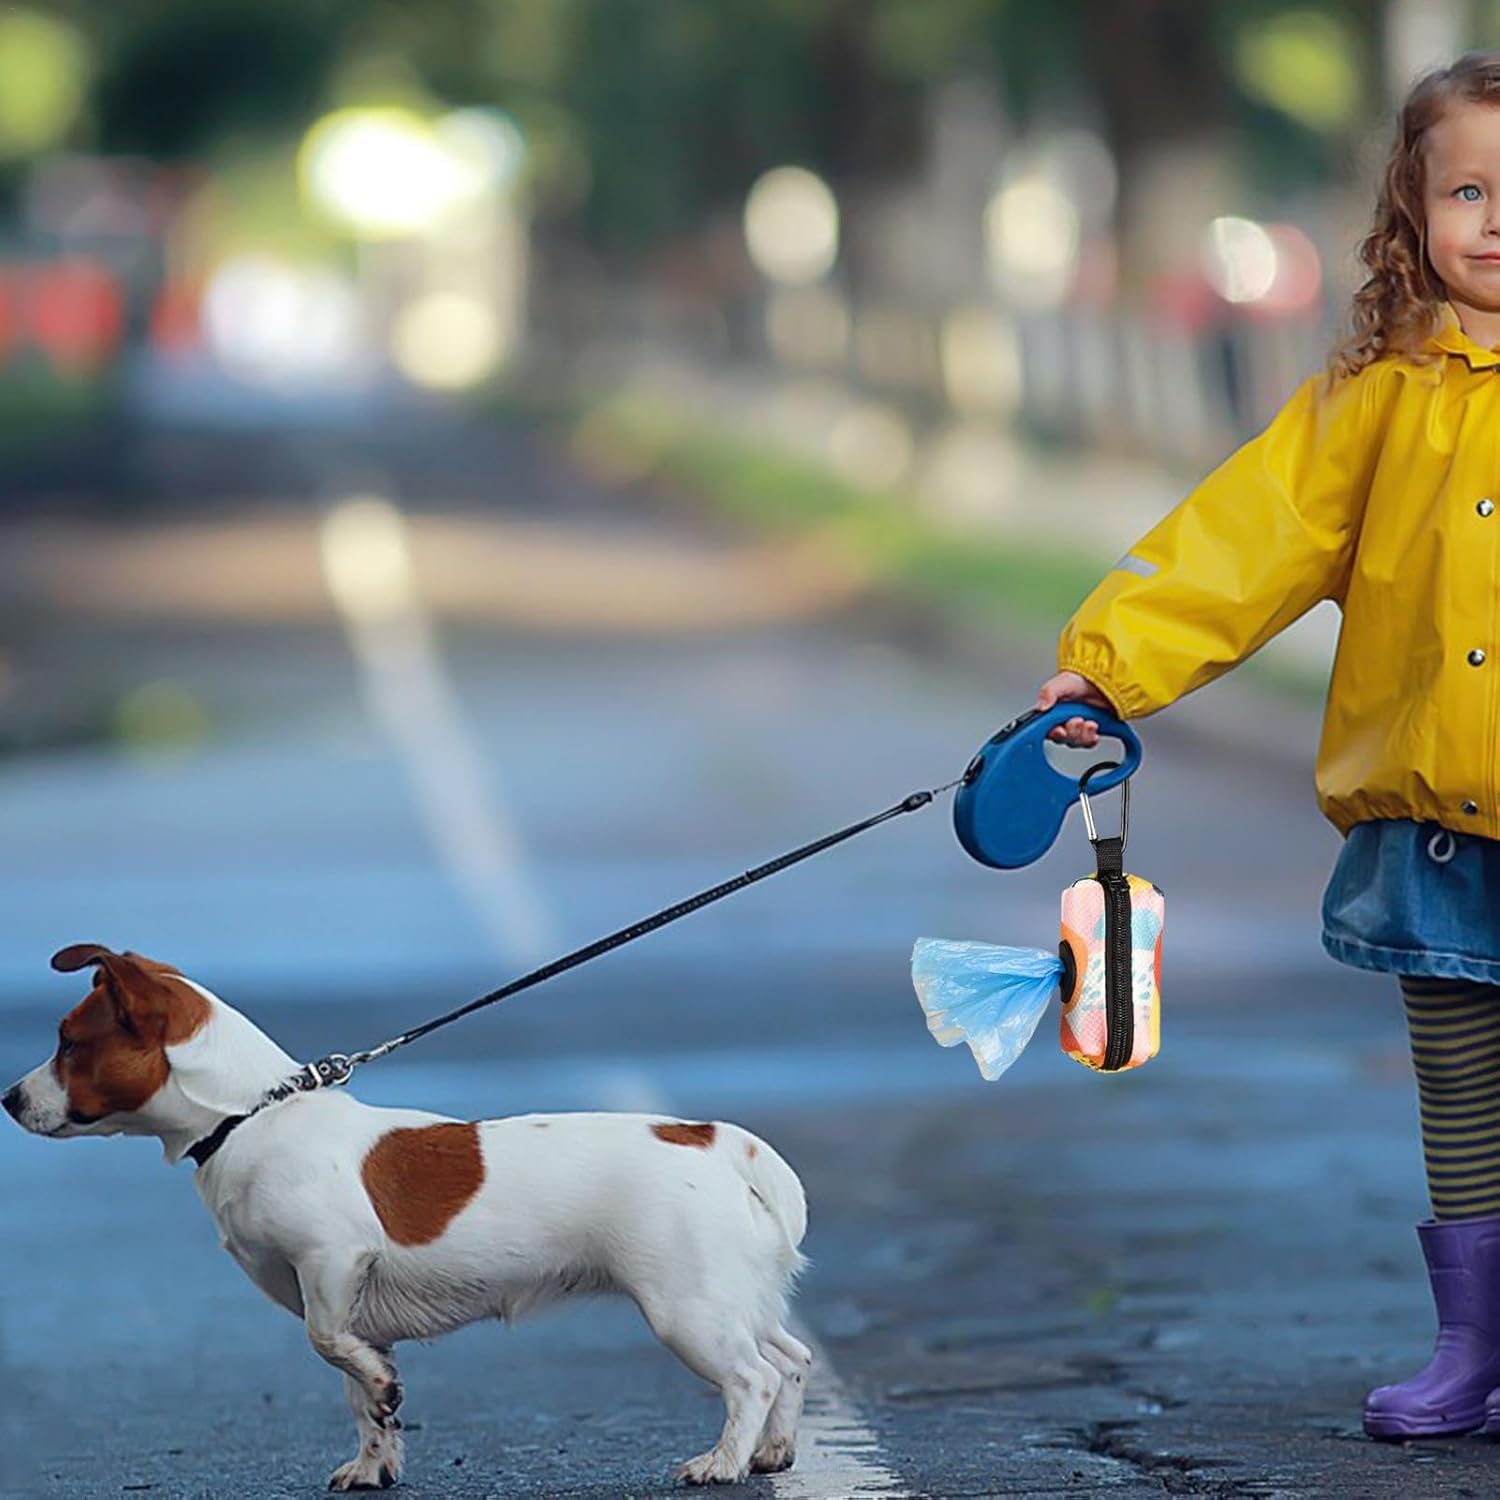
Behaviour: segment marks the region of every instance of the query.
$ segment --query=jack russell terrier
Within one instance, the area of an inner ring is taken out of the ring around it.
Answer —
[[[297,1093],[257,1110],[265,1095],[298,1071],[298,1064],[241,1014],[169,965],[80,943],[53,956],[59,972],[95,967],[92,992],[61,1021],[57,1053],[5,1092],[3,1106],[27,1130],[50,1137],[127,1134],[158,1136],[170,1163],[193,1157],[198,1190],[234,1259],[270,1298],[304,1320],[313,1350],[342,1372],[359,1435],[359,1454],[330,1477],[333,1490],[390,1487],[402,1475],[401,1388],[390,1350],[399,1340],[431,1338],[483,1318],[509,1319],[572,1295],[618,1292],[633,1299],[662,1343],[722,1394],[728,1416],[715,1448],[681,1465],[677,1477],[695,1484],[730,1482],[791,1466],[811,1353],[785,1326],[789,1289],[800,1267],[807,1208],[799,1178],[772,1148],[733,1124],[690,1124],[625,1114],[535,1115],[465,1123],[418,1111],[372,1108],[338,1089]]]

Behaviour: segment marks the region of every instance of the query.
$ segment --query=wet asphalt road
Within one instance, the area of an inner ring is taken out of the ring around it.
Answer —
[[[1032,869],[1003,876],[966,862],[940,809],[904,818],[367,1071],[359,1095],[467,1116],[569,1108],[622,1108],[737,1120],[771,1139],[805,1177],[812,1215],[799,1315],[822,1353],[800,1467],[748,1487],[758,1495],[1493,1495],[1500,1451],[1478,1440],[1378,1448],[1358,1435],[1361,1394],[1424,1359],[1431,1324],[1411,1225],[1424,1211],[1412,1096],[1393,984],[1337,968],[1317,948],[1317,899],[1336,841],[1316,817],[1305,763],[1240,757],[1165,724],[1149,725],[1127,862],[1168,892],[1164,1053],[1139,1073],[1102,1080],[1060,1057],[1045,1021],[1027,1056],[997,1085],[928,1039],[908,979],[910,943],[920,934],[1052,947],[1059,889],[1091,867],[1077,826]],[[65,942],[99,940],[172,960],[240,1007],[298,1056],[368,1044],[495,985],[521,968],[441,855],[402,753],[378,726],[339,628],[29,614],[13,649],[26,674],[184,685],[210,708],[216,732],[189,754],[145,759],[91,747],[0,761],[0,1078],[40,1061],[78,983],[47,972],[46,957]],[[942,657],[871,608],[819,622],[632,638],[442,626],[439,653],[493,813],[513,832],[507,875],[529,894],[535,933],[561,952],[961,770],[977,743],[1026,702],[1050,660],[1047,642],[1017,636],[982,669]],[[353,1448],[340,1382],[219,1250],[184,1169],[168,1170],[149,1141],[38,1141],[0,1130],[4,1493],[29,1496],[312,1496]],[[411,1495],[642,1497],[669,1493],[671,1465],[708,1445],[720,1424],[718,1400],[660,1349],[629,1307],[591,1303],[513,1330],[490,1325],[403,1352]]]

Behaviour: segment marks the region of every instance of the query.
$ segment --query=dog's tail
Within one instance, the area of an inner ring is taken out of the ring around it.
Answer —
[[[724,1126],[727,1137],[724,1144],[730,1152],[732,1164],[758,1202],[770,1216],[780,1230],[785,1243],[783,1264],[787,1274],[794,1274],[803,1268],[806,1259],[798,1251],[807,1229],[807,1210],[803,1187],[795,1172],[773,1148],[741,1127]]]

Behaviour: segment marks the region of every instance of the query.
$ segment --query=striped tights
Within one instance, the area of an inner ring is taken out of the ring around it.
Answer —
[[[1440,1221],[1500,1214],[1500,987],[1463,980],[1400,976],[1419,1094],[1422,1143],[1433,1216]]]

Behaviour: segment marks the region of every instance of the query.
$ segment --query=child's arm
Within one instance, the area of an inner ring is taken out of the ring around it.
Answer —
[[[1061,633],[1058,672],[1078,674],[1125,719],[1151,714],[1229,670],[1324,598],[1343,596],[1376,450],[1373,382],[1367,378],[1349,379],[1330,392],[1322,376],[1305,383],[1261,435],[1236,452],[1137,544],[1088,596]],[[1086,694],[1064,691],[1053,695],[1089,701]]]

